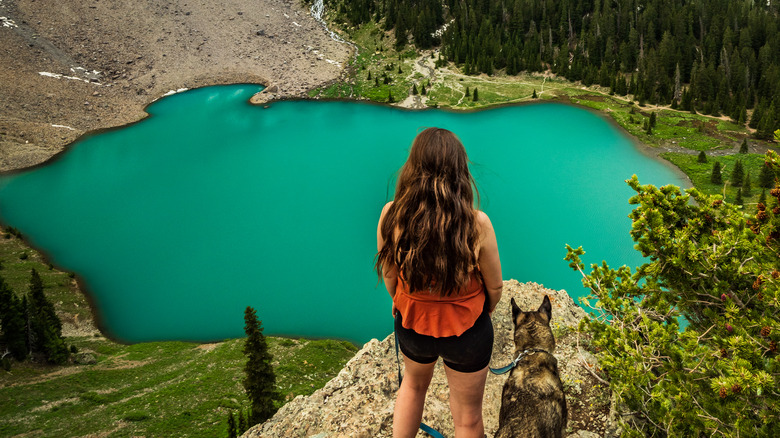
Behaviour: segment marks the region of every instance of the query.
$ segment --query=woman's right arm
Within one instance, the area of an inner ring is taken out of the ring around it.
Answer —
[[[497,241],[494,229],[490,220],[484,212],[478,211],[478,223],[480,231],[480,246],[478,263],[485,285],[489,301],[489,309],[492,314],[502,295],[503,283],[500,260],[498,250]]]

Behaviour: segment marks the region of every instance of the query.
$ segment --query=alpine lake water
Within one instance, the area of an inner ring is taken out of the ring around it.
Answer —
[[[256,308],[267,335],[347,339],[358,344],[392,333],[391,300],[373,270],[378,215],[383,205],[392,198],[396,173],[405,160],[413,138],[424,127],[438,126],[454,131],[466,146],[481,196],[481,207],[491,218],[497,234],[504,278],[538,282],[551,289],[565,289],[574,297],[587,295],[579,276],[564,260],[566,244],[585,247],[585,265],[605,260],[612,266],[636,266],[643,262],[629,235],[632,190],[623,182],[636,173],[643,184],[687,184],[671,166],[643,155],[629,137],[600,114],[563,104],[544,103],[466,112],[435,110],[413,111],[355,102],[281,101],[265,107],[249,105],[248,99],[263,87],[243,84],[191,90],[158,100],[148,107],[149,117],[132,125],[87,135],[49,163],[32,169],[0,175],[0,222],[18,228],[33,246],[45,252],[53,264],[79,275],[108,334],[122,341],[181,340],[210,341],[243,336],[243,312],[247,305]]]

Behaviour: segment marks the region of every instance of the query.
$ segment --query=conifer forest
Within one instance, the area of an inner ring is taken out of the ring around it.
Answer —
[[[670,105],[683,110],[730,118],[756,129],[756,138],[769,139],[780,122],[780,44],[778,9],[772,2],[708,0],[447,0],[443,4],[437,0],[345,0],[332,6],[349,24],[358,25],[371,20],[382,23],[386,30],[394,30],[397,46],[412,43],[419,48],[441,47],[441,62],[452,61],[468,74],[484,73],[491,75],[500,70],[511,76],[524,71],[550,71],[571,80],[608,87],[618,95],[632,94],[641,103]]]

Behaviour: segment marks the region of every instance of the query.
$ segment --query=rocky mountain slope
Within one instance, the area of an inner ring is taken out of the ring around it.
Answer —
[[[0,162],[0,171],[25,167],[45,161],[79,136],[89,131],[123,125],[144,118],[143,107],[171,90],[227,83],[259,83],[277,87],[278,97],[300,96],[310,89],[339,77],[350,56],[351,46],[333,40],[318,22],[312,18],[308,6],[296,0],[229,0],[214,2],[202,0],[138,1],[102,0],[0,0]]]

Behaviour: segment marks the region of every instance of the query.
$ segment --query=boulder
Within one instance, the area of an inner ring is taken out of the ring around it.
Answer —
[[[73,360],[75,364],[84,365],[92,365],[97,363],[97,359],[94,353],[88,352],[79,352],[74,355]]]

